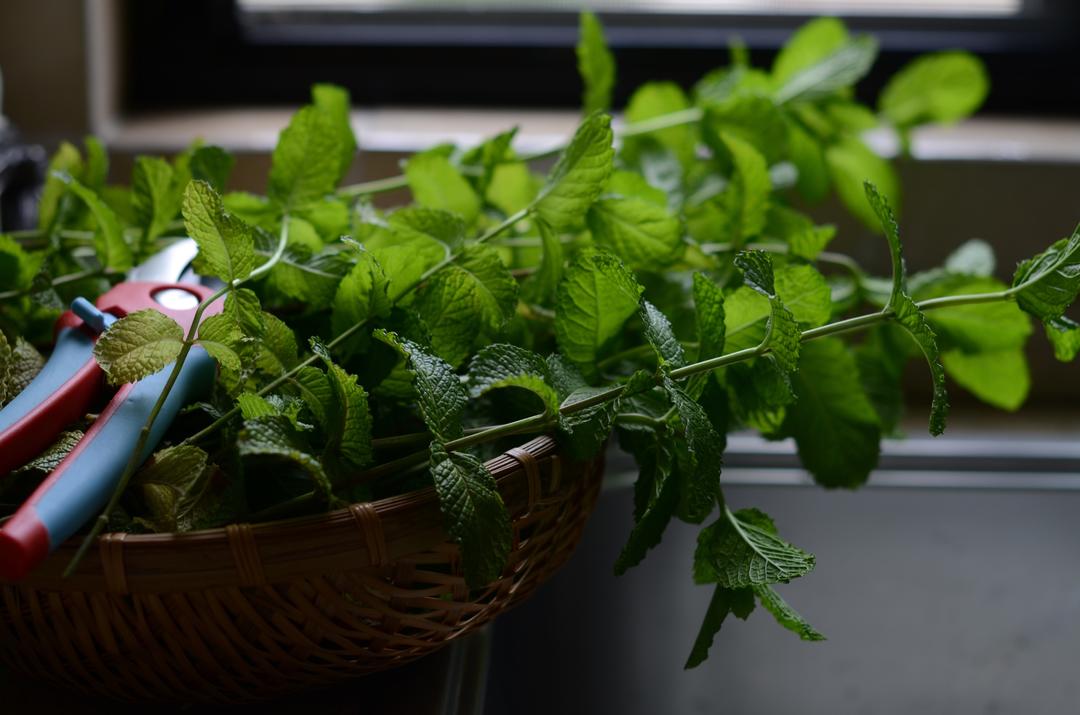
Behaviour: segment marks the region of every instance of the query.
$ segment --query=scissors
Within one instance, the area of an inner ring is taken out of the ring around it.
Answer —
[[[81,418],[108,393],[104,374],[91,353],[98,337],[118,319],[137,310],[153,308],[176,320],[188,332],[198,305],[214,292],[200,283],[198,277],[189,267],[198,250],[192,238],[175,242],[130,271],[127,278],[92,302],[78,297],[56,323],[55,347],[46,364],[30,384],[0,411],[0,477],[47,449],[66,426]],[[174,365],[138,381],[121,385],[79,442],[0,529],[0,580],[19,581],[103,508],[119,480]],[[152,426],[140,460],[147,459],[182,406],[208,391],[216,375],[215,362],[197,345],[190,352],[173,387]],[[222,303],[217,300],[204,311],[205,317],[221,311]]]

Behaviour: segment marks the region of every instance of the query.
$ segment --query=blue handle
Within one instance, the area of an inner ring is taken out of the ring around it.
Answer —
[[[17,580],[100,511],[107,502],[136,446],[140,432],[162,391],[173,368],[171,364],[161,371],[139,381],[122,387],[81,441],[0,531],[0,577]],[[150,455],[182,406],[203,394],[211,387],[216,373],[215,363],[201,347],[193,347],[188,356],[178,378],[153,424],[140,461]]]

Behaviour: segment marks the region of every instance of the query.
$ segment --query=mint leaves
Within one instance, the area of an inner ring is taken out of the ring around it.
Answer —
[[[587,374],[595,372],[595,360],[620,333],[624,322],[637,311],[642,289],[630,271],[613,255],[602,253],[592,253],[581,257],[567,269],[556,298],[555,334],[561,352]]]
[[[614,153],[612,146],[613,136],[610,125],[610,117],[601,113],[593,113],[585,119],[551,171],[532,206],[533,212],[543,221],[556,231],[568,230],[580,225],[588,209],[599,196],[611,172]]]
[[[199,254],[195,263],[196,270],[206,275],[216,276],[226,283],[247,277],[255,265],[254,240],[254,229],[245,222],[226,213],[224,206],[220,197],[208,183],[193,180],[185,190],[182,207],[185,225],[189,234],[199,246]]]
[[[177,357],[183,344],[184,336],[182,328],[172,319],[153,309],[146,309],[132,313],[117,321],[104,332],[95,344],[94,355],[99,365],[106,374],[109,384],[116,385],[137,381],[162,369]]]
[[[584,86],[582,105],[586,114],[596,111],[606,111],[610,108],[612,91],[615,81],[615,64],[611,53],[607,46],[602,27],[594,14],[586,11],[580,14],[579,40],[576,50],[577,54],[578,68]]]

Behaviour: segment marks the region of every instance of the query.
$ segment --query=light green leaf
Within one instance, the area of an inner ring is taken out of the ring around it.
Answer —
[[[355,325],[364,323],[375,317],[383,317],[388,315],[392,306],[387,291],[389,284],[381,266],[370,252],[361,248],[356,263],[339,284],[332,304],[331,325],[335,334],[339,334]]]
[[[244,392],[237,396],[237,402],[244,420],[251,420],[278,415],[279,411],[268,401],[262,397],[252,392]]]
[[[850,212],[871,229],[879,230],[880,224],[876,215],[868,203],[864,185],[866,181],[872,183],[894,208],[899,208],[900,187],[898,178],[889,162],[875,153],[859,139],[854,137],[843,137],[826,149],[826,160],[830,175],[836,187],[839,196]]]
[[[787,156],[788,125],[784,116],[769,97],[759,94],[738,94],[722,102],[707,105],[702,126],[704,139],[715,152],[724,157],[732,151],[722,139],[734,136],[751,146],[765,158],[767,166],[782,160]]]
[[[1045,322],[1045,332],[1053,348],[1056,359],[1063,362],[1070,362],[1075,359],[1080,352],[1080,325],[1065,316]]]
[[[463,433],[461,418],[468,401],[467,392],[450,365],[415,343],[389,331],[380,329],[372,333],[375,337],[397,349],[407,360],[407,368],[413,374],[418,403],[426,425],[437,439],[445,442],[461,437]]]
[[[508,344],[493,344],[485,347],[478,352],[469,365],[468,380],[471,396],[475,398],[495,389],[514,387],[530,391],[540,399],[549,415],[557,413],[560,402],[556,389],[552,386],[547,364],[542,357],[523,348]]]
[[[244,337],[239,327],[231,317],[222,313],[208,317],[200,323],[198,331],[198,342],[223,368],[238,372],[241,368],[241,359],[238,353]]]
[[[949,255],[945,263],[945,268],[948,272],[972,276],[987,277],[992,276],[996,267],[996,260],[993,249],[989,244],[979,239],[971,239],[963,244]]]
[[[761,233],[765,225],[772,187],[764,157],[751,145],[732,134],[721,134],[721,140],[732,156],[735,170],[731,181],[715,201],[725,221],[720,238],[737,246],[742,246],[751,238]]]
[[[692,105],[683,90],[674,82],[650,82],[640,86],[631,97],[625,110],[624,119],[629,125],[689,109]],[[626,155],[636,157],[641,154],[648,142],[654,142],[671,151],[683,166],[688,166],[694,162],[697,142],[697,128],[688,123],[649,133],[645,139],[627,137],[624,141],[623,150]]]
[[[299,218],[290,218],[286,247],[280,258],[268,274],[267,282],[273,289],[290,298],[310,304],[312,308],[319,309],[329,306],[334,299],[340,282],[353,266],[348,253],[339,245],[324,248],[322,241],[311,224]],[[280,237],[260,230],[256,235],[255,254],[268,260],[276,251]]]
[[[461,159],[461,164],[467,166],[480,167],[480,176],[470,177],[477,192],[480,196],[486,196],[494,178],[497,170],[504,162],[511,162],[517,157],[512,149],[512,143],[518,131],[518,126],[498,134],[465,153]]]
[[[174,170],[169,163],[158,157],[140,156],[136,158],[132,178],[132,207],[137,223],[143,230],[142,244],[145,251],[151,249],[155,239],[164,234],[167,227],[179,212],[183,187],[177,185],[174,179]]]
[[[601,247],[621,257],[631,269],[656,270],[670,265],[681,257],[685,249],[680,221],[665,208],[640,198],[600,199],[590,209],[587,216],[587,223],[596,243]]]
[[[59,178],[68,185],[69,190],[85,204],[95,219],[98,229],[94,237],[94,246],[98,259],[104,267],[124,272],[133,266],[133,254],[131,248],[124,239],[122,227],[115,213],[95,192],[71,177],[66,175]]]
[[[771,73],[774,84],[779,87],[787,83],[795,75],[816,65],[843,47],[850,39],[845,25],[840,19],[829,17],[822,17],[805,23],[786,41],[774,60]]]
[[[1026,400],[1030,387],[1030,377],[1026,357],[1022,349],[1014,348],[990,352],[966,353],[958,350],[946,351],[940,357],[947,374],[958,384],[986,403],[1007,411],[1016,411]]]
[[[848,40],[842,45],[820,60],[795,72],[778,86],[775,95],[777,102],[781,104],[811,101],[826,97],[839,90],[851,87],[866,75],[876,59],[878,50],[877,40],[871,36],[860,36]]]
[[[734,513],[725,508],[718,520],[700,532],[694,558],[694,578],[697,583],[716,583],[725,588],[734,589],[767,584],[784,583],[810,572],[815,566],[814,556],[794,546],[780,538],[772,521],[767,515],[755,509],[744,509]]]
[[[1024,346],[1032,331],[1030,318],[1013,302],[1001,301],[941,308],[926,312],[926,318],[945,349],[958,348],[966,353],[999,351]],[[945,274],[914,291],[914,298],[920,301],[945,296],[1002,292],[1006,287],[994,278],[949,274]]]
[[[243,221],[225,212],[221,198],[208,183],[193,180],[185,189],[182,207],[185,224],[189,234],[199,246],[199,253],[194,265],[201,274],[215,276],[226,282],[246,278],[255,266],[254,229]]]
[[[523,287],[523,293],[530,302],[543,305],[553,304],[557,293],[558,287],[562,280],[565,266],[564,252],[560,238],[545,222],[537,218],[535,222],[541,240],[542,256],[539,268],[528,280]]]
[[[478,216],[481,206],[480,198],[466,180],[445,156],[430,151],[412,156],[405,165],[405,175],[416,202],[426,207],[452,212],[462,217],[466,223],[471,224]]]
[[[499,335],[506,321],[513,316],[517,303],[517,284],[493,248],[482,245],[473,245],[464,250],[458,259],[438,272],[423,288],[418,297],[417,310],[429,329],[433,350],[456,367],[472,352],[474,347]]]
[[[828,487],[854,488],[862,485],[878,462],[881,432],[876,414],[860,383],[856,362],[850,350],[838,339],[827,338],[808,342],[802,346],[799,371],[793,382],[799,398],[788,407],[783,432],[794,436],[801,462],[819,484]]]
[[[351,145],[355,146],[351,131],[346,132],[347,124],[343,126],[340,105],[325,93],[320,102],[303,107],[293,116],[289,124],[282,132],[272,155],[268,194],[272,202],[287,211],[318,201],[327,195],[333,193],[347,166],[342,159]]]
[[[262,335],[265,329],[260,302],[255,293],[248,288],[240,288],[229,291],[226,296],[224,304],[223,314],[229,317],[240,329],[243,334],[250,337],[258,337]]]
[[[311,90],[313,103],[326,118],[327,123],[331,126],[338,162],[334,183],[335,187],[349,169],[356,154],[357,144],[353,134],[349,115],[350,109],[350,99],[348,91],[339,86],[328,84],[314,84]]]
[[[879,112],[900,129],[907,129],[916,125],[931,122],[954,122],[973,114],[982,104],[989,90],[989,77],[981,61],[972,54],[961,51],[946,51],[921,55],[906,65],[890,78],[878,99]]]
[[[471,588],[479,588],[497,579],[505,567],[512,540],[510,519],[493,477],[481,461],[470,455],[462,453],[447,453],[441,444],[433,442],[431,448],[432,476],[448,532],[461,548],[463,569],[466,582]]]
[[[637,310],[642,289],[630,271],[614,256],[601,253],[589,253],[582,256],[569,267],[557,294],[555,329],[557,342],[563,355],[588,373],[595,372],[596,358],[612,340],[621,334],[623,323]]]
[[[648,342],[657,354],[660,364],[672,369],[676,369],[685,365],[685,358],[682,345],[675,335],[669,319],[655,306],[647,300],[642,300],[639,315],[644,326],[644,334]]]
[[[704,619],[684,668],[689,669],[695,668],[706,660],[713,641],[727,615],[731,613],[745,620],[754,607],[753,591],[749,588],[743,588],[732,590],[720,586],[716,586]]]
[[[134,382],[157,372],[173,361],[180,351],[184,337],[183,329],[171,318],[153,309],[146,309],[133,312],[115,322],[101,336],[96,343],[92,353],[112,385]]]
[[[614,86],[616,69],[614,59],[607,45],[601,24],[593,12],[582,11],[579,18],[579,40],[576,48],[578,68],[584,87],[582,98],[583,113],[588,114],[594,111],[605,111],[610,108],[612,91]]]
[[[758,585],[753,587],[754,591],[761,605],[773,615],[778,624],[799,636],[802,641],[822,641],[826,638],[817,631],[776,592],[770,585]]]
[[[612,145],[613,138],[609,116],[601,113],[594,113],[585,119],[549,174],[532,206],[534,213],[559,233],[579,227],[588,209],[599,196],[611,174],[614,151]]]
[[[66,141],[61,143],[58,149],[49,161],[48,171],[39,202],[39,217],[38,228],[43,231],[51,231],[59,215],[61,207],[61,200],[66,192],[68,184],[64,177],[77,177],[82,175],[84,168],[82,157],[78,149]]]
[[[809,202],[816,203],[826,198],[830,187],[830,179],[823,146],[796,121],[789,121],[788,126],[789,133],[788,140],[790,159],[798,171],[796,186],[800,194]]]

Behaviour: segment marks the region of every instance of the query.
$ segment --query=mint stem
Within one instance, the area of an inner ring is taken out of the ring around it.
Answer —
[[[288,215],[283,217],[279,242],[275,252],[270,259],[252,271],[246,278],[235,280],[219,289],[198,305],[187,333],[167,380],[145,423],[140,430],[138,440],[114,489],[104,509],[94,522],[89,533],[85,536],[75,554],[64,570],[62,577],[66,578],[74,573],[89,549],[108,525],[110,516],[127,488],[133,475],[143,461],[141,457],[153,426],[180,374],[188,356],[198,337],[198,330],[205,310],[216,301],[233,289],[268,272],[282,257],[288,238]]]

